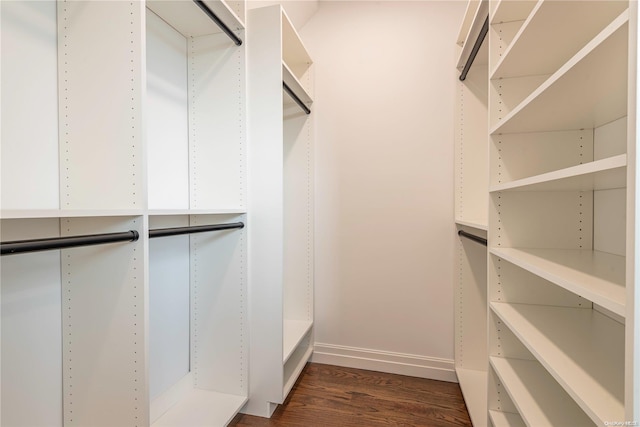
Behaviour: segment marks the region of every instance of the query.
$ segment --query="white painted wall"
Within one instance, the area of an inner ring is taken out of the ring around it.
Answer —
[[[319,3],[317,12],[299,31],[315,63],[316,176],[315,361],[450,380],[454,380],[453,264],[455,232],[453,224],[453,155],[455,79],[455,41],[465,6],[463,1],[324,1]]]

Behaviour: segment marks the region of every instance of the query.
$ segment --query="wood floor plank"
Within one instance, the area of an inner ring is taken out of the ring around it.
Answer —
[[[458,384],[440,381],[313,363],[308,363],[298,381],[283,404],[278,407],[270,419],[239,414],[229,425],[236,427],[262,427],[266,426],[289,427],[343,427],[420,426],[430,427],[471,426],[469,416]]]

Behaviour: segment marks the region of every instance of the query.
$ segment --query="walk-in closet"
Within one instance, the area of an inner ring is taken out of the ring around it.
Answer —
[[[380,0],[1,0],[0,5],[0,240],[0,427],[210,427],[258,425],[270,417],[275,425],[374,425],[378,423],[443,426],[625,426],[640,425],[640,300],[636,190],[638,4],[627,0]]]

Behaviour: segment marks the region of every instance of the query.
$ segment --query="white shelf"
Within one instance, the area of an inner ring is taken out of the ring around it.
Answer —
[[[123,209],[107,210],[103,209],[89,210],[74,210],[52,209],[35,209],[33,210],[2,210],[0,213],[0,219],[24,219],[47,218],[65,218],[88,217],[110,217],[139,216],[143,215],[142,210],[132,209]]]
[[[479,0],[469,0],[466,7],[465,14],[458,33],[458,37],[456,43],[457,44],[462,47],[466,42],[469,32],[474,20],[474,18],[477,14],[478,9],[483,1]]]
[[[283,60],[282,65],[283,81],[301,100],[304,103],[309,107],[313,102],[312,98],[302,84]],[[283,97],[285,104],[294,104],[293,100],[287,93],[287,96]]]
[[[283,364],[287,363],[289,359],[302,340],[312,327],[313,323],[312,321],[305,321],[284,319],[283,338]]]
[[[502,303],[492,302],[491,308],[592,420],[599,425],[603,425],[605,421],[625,419],[624,402],[624,326],[594,310],[589,309]]]
[[[286,12],[282,8],[282,34],[282,58],[289,68],[293,70],[299,78],[302,72],[299,70],[305,70],[312,64],[312,60],[301,38],[288,16]]]
[[[489,410],[489,416],[491,421],[494,427],[526,427],[526,425],[522,419],[518,414]]]
[[[626,187],[626,174],[627,158],[626,154],[620,155],[543,174],[497,185],[491,187],[489,191],[494,192],[514,190],[519,191],[560,191],[581,190],[579,191],[609,189]]]
[[[289,369],[290,370],[285,369],[284,373],[284,377],[283,396],[286,397],[293,387],[313,352],[313,347],[311,345],[303,350],[304,352],[299,359],[295,360],[296,364]],[[289,363],[294,362],[293,358]]]
[[[627,2],[613,1],[604,2],[600,1],[581,2],[577,1],[550,1],[546,0],[537,3],[496,66],[490,79],[506,78],[510,77],[552,74],[568,59],[590,40],[627,7]],[[498,20],[503,21],[511,21],[531,9],[531,2],[500,2]],[[544,45],[544,55],[533,54]],[[572,25],[566,25],[569,21]]]
[[[491,24],[496,24],[508,22],[524,21],[529,15],[532,9],[536,4],[538,0],[531,0],[527,1],[519,0],[499,0],[495,9],[491,17]]]
[[[629,13],[625,11],[539,87],[490,130],[491,134],[594,128],[613,121],[626,115],[627,101],[627,46]]]
[[[149,210],[148,213],[151,216],[159,216],[182,215],[214,215],[237,214],[245,214],[247,209],[233,208],[229,209],[157,209]]]
[[[468,369],[457,367],[456,372],[461,390],[473,425],[483,425],[486,423],[487,411],[487,372],[483,371]]]
[[[559,425],[565,425],[586,426],[593,424],[587,416],[538,362],[529,360],[503,358],[499,357],[490,357],[490,363],[519,412],[522,419],[527,426]]]
[[[146,0],[146,6],[185,37],[194,37],[211,34],[220,33],[222,30],[192,1]],[[221,1],[203,0],[207,7],[228,27],[233,31],[244,29],[244,24],[240,18],[229,8],[225,2]]]
[[[621,316],[625,316],[625,302],[626,298],[625,279],[625,257],[597,251],[572,249],[499,248],[491,248],[490,253],[503,259],[603,307]]]
[[[488,16],[488,1],[480,1],[475,10],[475,14],[467,32],[457,63],[456,67],[459,71],[463,69],[468,59],[484,23]],[[484,52],[478,52],[477,57],[478,59],[485,58],[484,60],[478,62],[477,64],[486,64],[487,53],[488,37],[483,41],[481,49]],[[466,13],[470,13],[469,9]]]
[[[469,219],[471,220],[455,219],[455,223],[458,225],[465,226],[473,228],[480,230],[487,231],[488,229],[488,225],[485,221],[477,220]]]
[[[215,427],[227,425],[235,416],[240,410],[247,400],[246,396],[239,396],[220,393],[212,391],[193,389],[189,395],[171,408],[156,421],[152,425],[152,427],[175,427],[196,426],[203,427],[208,426]]]

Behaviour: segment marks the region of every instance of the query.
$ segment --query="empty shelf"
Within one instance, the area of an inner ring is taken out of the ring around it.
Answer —
[[[571,398],[537,361],[491,357],[490,363],[520,413],[521,418],[528,426],[566,426],[570,425],[581,426],[594,425],[589,418]]]
[[[629,13],[625,11],[564,65],[490,130],[491,134],[594,128],[615,120],[626,115],[627,103],[627,65],[628,27]]]
[[[627,156],[624,154],[559,170],[502,184],[492,186],[489,192],[507,191],[511,190],[520,191],[565,191],[578,190],[582,191],[621,188],[626,187],[626,174]]]
[[[602,425],[609,420],[623,420],[625,416],[624,405],[624,326],[592,309],[501,303],[492,302],[491,308],[583,410],[597,425]]]
[[[586,250],[558,249],[508,248],[491,248],[491,253],[538,276],[593,302],[619,315],[624,316],[626,295],[625,282],[625,257],[597,251]]]

